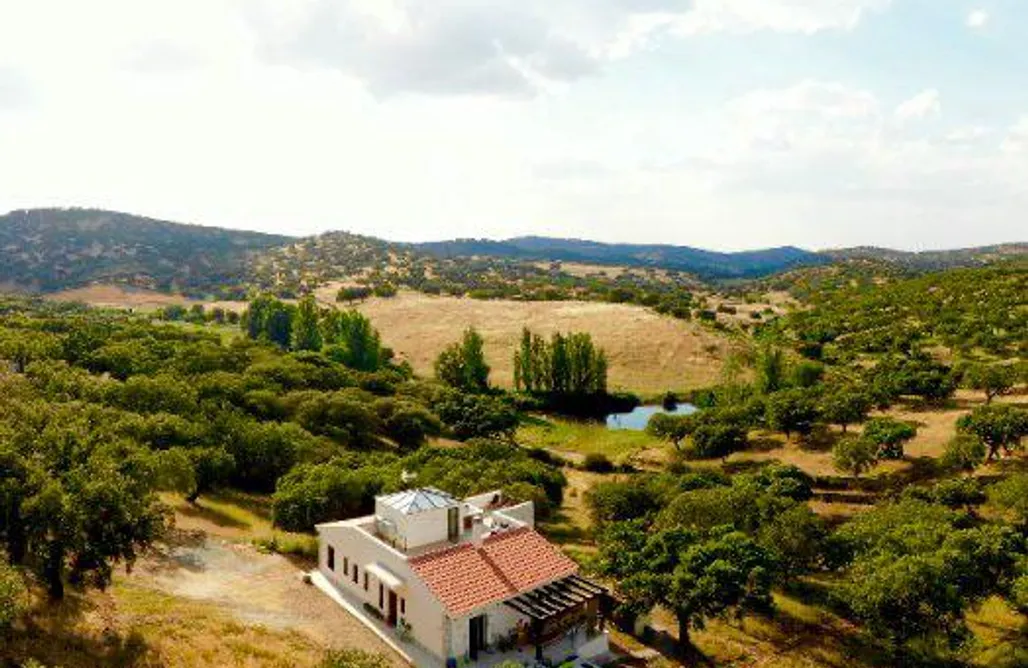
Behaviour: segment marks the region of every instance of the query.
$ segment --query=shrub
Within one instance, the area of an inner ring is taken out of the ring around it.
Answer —
[[[583,466],[584,470],[596,473],[604,474],[613,472],[614,468],[613,464],[607,456],[600,453],[591,453],[585,456]]]
[[[27,603],[27,589],[22,575],[12,567],[7,564],[4,556],[0,554],[0,631],[8,627],[25,611]]]
[[[391,664],[385,657],[368,653],[360,650],[349,649],[345,650],[335,650],[328,652],[318,668],[388,668]],[[364,607],[368,609],[368,603]]]

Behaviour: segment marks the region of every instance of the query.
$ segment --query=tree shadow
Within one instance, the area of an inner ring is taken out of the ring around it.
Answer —
[[[591,544],[594,538],[591,530],[580,526],[562,510],[558,510],[548,519],[540,524],[540,528],[547,537],[559,544],[575,543],[582,544]]]
[[[877,476],[887,489],[898,490],[910,485],[933,481],[951,474],[936,458],[925,456],[915,458],[907,457],[903,460],[910,465],[902,469]]]
[[[202,520],[223,528],[249,529],[251,525],[233,517],[221,510],[204,505],[202,500],[195,504],[183,504],[177,508],[178,513],[186,517]]]
[[[172,529],[165,536],[163,541],[152,546],[146,553],[145,569],[156,574],[166,573],[173,573],[183,569],[195,573],[202,572],[207,569],[200,552],[205,548],[207,538],[205,533],[199,530],[191,531]]]
[[[159,668],[165,664],[138,631],[121,632],[112,627],[113,620],[106,619],[110,614],[80,592],[69,589],[64,600],[56,602],[43,599],[34,606],[22,620],[4,635],[0,635],[0,665],[20,666],[31,659],[49,666],[61,666],[65,668],[91,668],[95,667],[128,668],[142,667]],[[94,632],[83,628],[81,623],[87,618],[101,617],[107,626]]]
[[[213,494],[209,495],[210,500],[221,502],[236,506],[266,521],[271,521],[273,513],[273,502],[270,495],[253,494],[231,489],[222,489]]]
[[[752,437],[748,439],[747,451],[765,453],[780,450],[786,446],[783,442],[766,436],[759,436],[757,437]]]
[[[692,644],[685,648],[681,647],[677,638],[671,635],[668,631],[655,629],[650,626],[646,626],[643,631],[642,637],[636,637],[637,640],[666,659],[688,666],[715,666],[714,661]],[[651,665],[647,660],[640,664],[627,664],[630,665]]]
[[[842,436],[841,432],[838,434],[825,425],[816,425],[809,434],[799,436],[795,441],[797,445],[801,450],[809,452],[826,452],[830,451]]]
[[[779,464],[781,463],[778,459],[762,460],[735,460],[724,463],[722,467],[723,472],[728,475],[733,475],[758,472],[763,469],[774,464]]]

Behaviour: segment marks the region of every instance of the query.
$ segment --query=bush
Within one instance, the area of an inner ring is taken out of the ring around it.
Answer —
[[[257,538],[253,540],[254,546],[260,551],[265,553],[298,556],[313,561],[318,560],[318,539],[313,536],[287,536],[281,537],[274,533],[270,538]]]
[[[346,650],[335,650],[328,652],[318,668],[389,668],[392,664],[385,657],[368,653],[360,650],[348,649]],[[365,604],[366,610],[369,604]]]
[[[591,453],[585,456],[583,464],[583,469],[591,472],[603,474],[614,472],[614,466],[608,457],[600,453]]]
[[[25,611],[27,604],[27,591],[24,579],[18,571],[6,563],[6,558],[0,553],[0,631],[8,627]]]

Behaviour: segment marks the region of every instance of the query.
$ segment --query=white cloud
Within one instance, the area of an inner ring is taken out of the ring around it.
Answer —
[[[263,52],[269,59],[290,64],[333,69],[359,78],[375,92],[385,95],[406,91],[433,94],[491,94],[521,96],[533,94],[544,81],[571,81],[596,72],[599,63],[584,45],[556,29],[530,3],[517,5],[491,0],[477,3],[448,0],[416,0],[372,3],[353,0],[315,0],[306,2],[304,11],[293,23],[283,23],[278,12],[258,20],[264,40]]]
[[[1018,119],[1009,129],[1005,138],[1001,145],[1001,149],[1005,152],[1010,153],[1024,153],[1028,152],[1028,114]]]
[[[7,109],[23,109],[29,106],[34,98],[34,92],[31,84],[23,74],[16,70],[0,66],[0,111]]]
[[[696,0],[693,9],[678,17],[674,23],[674,32],[686,34],[722,32],[745,33],[761,30],[769,30],[778,32],[811,34],[827,30],[849,30],[855,28],[868,13],[884,10],[890,6],[892,0]]]
[[[992,129],[982,126],[972,126],[957,128],[946,134],[945,140],[952,144],[972,144],[977,142],[992,134]]]
[[[334,69],[362,79],[371,89],[384,94],[407,91],[435,94],[470,94],[530,95],[546,82],[572,81],[598,72],[608,60],[623,58],[660,43],[661,39],[716,33],[744,34],[759,31],[806,34],[855,28],[868,13],[886,10],[893,0],[561,0],[523,0],[513,3],[508,0],[265,0],[250,14],[258,28],[263,55],[277,62]]]
[[[966,24],[969,28],[976,29],[982,29],[987,25],[990,19],[988,11],[977,9],[970,12],[966,20]]]
[[[899,123],[940,115],[942,110],[940,92],[935,89],[927,89],[898,105],[893,115]]]

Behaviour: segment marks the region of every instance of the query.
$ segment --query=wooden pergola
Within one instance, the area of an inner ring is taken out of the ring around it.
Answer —
[[[531,638],[535,648],[536,661],[541,661],[543,657],[542,647],[547,640],[546,635],[547,626],[591,612],[598,617],[602,629],[603,617],[599,603],[609,596],[606,589],[578,575],[571,575],[518,596],[505,602],[507,606],[531,619]],[[561,628],[558,633],[564,632]]]

